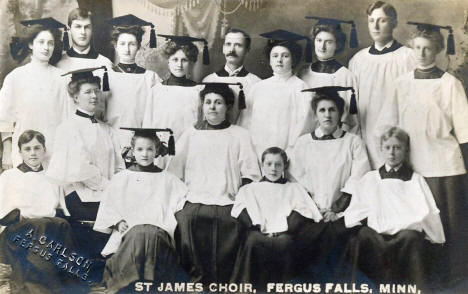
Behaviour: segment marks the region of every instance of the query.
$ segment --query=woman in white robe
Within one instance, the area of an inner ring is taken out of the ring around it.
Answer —
[[[413,171],[408,162],[410,144],[408,134],[396,127],[388,127],[381,136],[381,151],[385,160],[385,164],[377,170],[369,172],[362,178],[353,195],[350,206],[344,211],[345,227],[352,227],[367,219],[366,226],[362,227],[356,237],[350,242],[352,261],[354,266],[359,268],[376,282],[415,283],[421,288],[425,287],[427,283],[427,270],[430,265],[426,263],[424,238],[433,243],[443,244],[445,240],[444,230],[436,203],[427,183],[421,175]]]
[[[0,130],[4,147],[3,152],[3,166],[9,168],[21,163],[18,147],[18,138],[25,130],[32,129],[42,132],[47,140],[47,161],[52,153],[56,127],[68,116],[67,95],[65,90],[66,82],[60,75],[63,72],[54,66],[60,56],[62,46],[59,28],[64,25],[55,21],[51,22],[44,20],[22,21],[23,25],[27,26],[25,35],[19,38],[15,38],[10,46],[13,59],[21,62],[31,53],[31,61],[26,64],[15,69],[6,76],[0,91]]]
[[[178,178],[154,165],[153,160],[157,155],[158,140],[154,130],[143,130],[135,129],[135,134],[132,140],[132,148],[136,163],[115,175],[104,192],[102,201],[99,208],[94,230],[113,234],[103,251],[103,255],[113,254],[106,262],[103,280],[107,288],[105,293],[115,293],[124,288],[135,289],[134,281],[152,281],[157,285],[163,282],[181,282],[179,265],[174,243],[174,233],[177,223],[174,214],[184,206],[187,192],[187,187]]]
[[[444,265],[443,280],[453,282],[465,276],[468,271],[468,259],[460,252],[466,247],[468,235],[465,229],[468,224],[467,219],[463,216],[467,208],[467,200],[459,195],[465,195],[466,170],[463,155],[459,144],[468,144],[468,103],[464,88],[461,82],[452,75],[439,69],[435,64],[436,55],[444,49],[444,39],[439,30],[429,26],[420,26],[412,35],[411,42],[417,62],[417,68],[413,71],[401,76],[396,80],[392,95],[382,110],[375,135],[377,137],[381,127],[387,125],[397,125],[406,131],[411,138],[410,147],[413,151],[411,155],[411,163],[415,171],[424,176],[433,194],[438,207],[441,211],[441,216],[447,238],[447,249],[449,253],[445,254],[447,264]]]
[[[71,223],[79,230],[83,230],[83,235],[91,235],[96,239],[94,244],[85,238],[80,238],[84,243],[80,245],[91,255],[99,255],[106,239],[105,235],[93,232],[91,228],[96,216],[103,192],[113,175],[124,167],[124,163],[120,153],[120,145],[115,131],[108,125],[94,118],[94,111],[98,104],[98,95],[100,84],[100,78],[92,75],[92,71],[88,70],[84,72],[72,73],[72,80],[69,85],[69,93],[74,99],[77,109],[74,115],[62,123],[57,129],[55,147],[57,151],[52,156],[49,167],[46,173],[49,178],[63,187],[66,195],[65,200],[67,213],[69,213]]]
[[[310,111],[310,93],[300,92],[308,86],[300,79],[292,73],[293,68],[301,61],[302,49],[295,41],[302,37],[286,31],[278,30],[264,35],[270,39],[265,49],[266,54],[273,72],[273,76],[254,84],[246,96],[246,109],[242,111],[239,117],[239,125],[248,129],[251,133],[258,159],[266,148],[277,146],[285,150],[292,147],[303,132],[304,128],[312,126],[312,115]],[[284,33],[286,41],[280,38]]]
[[[312,109],[317,118],[319,125],[313,132],[301,136],[290,153],[291,162],[289,169],[290,177],[303,186],[311,196],[323,216],[323,221],[319,225],[313,224],[305,226],[301,231],[302,237],[303,259],[305,263],[319,269],[317,275],[329,272],[335,276],[340,268],[337,264],[340,260],[332,260],[340,254],[346,243],[347,232],[343,222],[342,215],[356,189],[357,183],[366,172],[370,170],[365,146],[359,136],[342,130],[339,123],[344,111],[344,99],[340,97],[335,87],[323,87],[309,90],[316,92],[312,102]],[[320,248],[313,247],[316,243],[321,244]],[[317,242],[317,234],[321,239]]]
[[[126,15],[126,16],[114,18],[108,21],[114,28],[111,33],[111,37],[112,43],[115,49],[117,62],[109,73],[109,78],[112,82],[110,85],[110,94],[106,104],[106,115],[107,121],[110,125],[118,130],[120,139],[121,147],[130,147],[131,134],[123,130],[119,130],[120,127],[126,127],[141,128],[143,124],[143,119],[145,112],[146,100],[153,86],[162,81],[156,73],[139,66],[135,63],[135,58],[141,46],[142,39],[144,32],[142,26],[148,24],[133,15]]]
[[[203,105],[203,111],[205,119],[183,133],[176,145],[176,154],[169,164],[168,170],[176,175],[186,183],[189,190],[185,207],[176,216],[178,223],[178,228],[175,238],[182,265],[191,276],[193,282],[200,282],[207,286],[212,282],[226,282],[230,280],[235,260],[243,234],[238,221],[231,217],[231,210],[235,197],[241,185],[261,179],[257,160],[248,131],[238,126],[230,124],[226,119],[226,112],[234,103],[234,94],[227,84],[208,84],[200,93]]]
[[[252,283],[257,290],[265,290],[267,283],[286,282],[293,278],[297,272],[297,253],[294,246],[295,232],[308,220],[318,222],[322,219],[322,215],[311,198],[300,184],[287,181],[283,176],[288,164],[287,155],[283,150],[277,147],[270,147],[262,153],[262,165],[263,179],[257,183],[252,183],[241,188],[237,194],[231,215],[239,219],[250,230],[236,261],[236,265],[231,282],[242,283]]]
[[[67,273],[62,271],[54,264],[57,260],[58,254],[52,254],[52,248],[48,249],[43,241],[44,236],[49,240],[60,243],[70,252],[74,250],[75,243],[70,226],[66,220],[56,217],[59,206],[59,201],[61,189],[47,180],[45,176],[42,164],[45,157],[46,146],[44,136],[39,132],[27,129],[18,139],[20,152],[23,162],[16,167],[8,170],[0,175],[0,226],[6,226],[0,236],[0,263],[10,264],[12,268],[12,281],[20,293],[63,293],[65,287],[71,287],[70,280],[66,278]],[[20,246],[20,242],[32,243],[30,249]],[[49,261],[43,256],[48,256]]]
[[[147,100],[145,111],[143,126],[149,128],[170,128],[173,130],[176,141],[185,130],[190,128],[196,123],[199,109],[199,89],[194,81],[190,80],[187,76],[191,68],[198,58],[198,49],[193,43],[192,38],[184,36],[170,36],[162,35],[170,39],[164,45],[162,53],[168,62],[169,76],[162,83],[153,87]]]
[[[314,52],[317,60],[304,68],[297,75],[307,84],[309,88],[313,88],[327,86],[335,86],[352,87],[357,90],[357,80],[353,73],[336,60],[336,54],[339,54],[345,48],[346,40],[346,36],[341,27],[340,22],[333,20],[320,18],[319,22],[312,28],[311,33],[314,44]],[[341,119],[343,130],[357,134],[359,133],[357,111],[356,107],[357,97],[356,93],[352,96],[351,92],[346,92],[341,95],[345,102],[345,109],[343,117]],[[353,111],[349,111],[351,104],[353,105]],[[354,102],[350,99],[354,96]]]

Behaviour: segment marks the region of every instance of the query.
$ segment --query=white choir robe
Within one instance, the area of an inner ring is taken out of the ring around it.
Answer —
[[[344,219],[346,227],[352,227],[360,224],[360,220],[368,219],[367,225],[378,233],[393,235],[403,230],[415,230],[420,232],[424,231],[427,239],[434,243],[444,243],[445,239],[444,232],[438,210],[433,196],[427,184],[422,176],[414,171],[410,180],[406,181],[392,178],[381,179],[379,170],[374,170],[367,173],[360,181],[355,192],[352,197],[350,205],[344,212]]]
[[[75,115],[65,121],[57,128],[56,139],[54,147],[56,151],[53,155],[48,169],[45,175],[55,182],[63,186],[66,194],[67,195],[75,190],[82,202],[97,202],[101,200],[103,191],[114,174],[120,170],[124,169],[125,165],[120,153],[120,146],[117,135],[114,129],[102,122],[92,123],[90,119]]]
[[[47,154],[45,167],[53,151],[53,146],[56,128],[68,115],[68,105],[73,102],[69,99],[66,90],[66,79],[60,76],[63,71],[51,65],[44,65],[32,62],[15,69],[6,76],[0,91],[0,132],[4,133],[1,138],[4,140],[13,132],[12,139],[12,160],[13,166],[19,165],[22,161],[18,147],[18,137],[26,130],[33,130],[41,132],[44,136],[46,140],[46,147]]]
[[[372,168],[380,167],[379,146],[375,141],[373,137],[375,125],[377,121],[383,105],[385,101],[391,97],[394,82],[397,77],[414,69],[415,67],[415,62],[410,48],[403,46],[394,51],[379,55],[374,55],[369,53],[370,46],[361,50],[352,57],[349,63],[349,70],[356,76],[358,84],[357,90],[359,94],[358,109],[362,137],[366,144],[368,151],[370,164]]]
[[[375,132],[375,141],[379,137],[382,129],[387,125],[399,126],[409,134],[411,154],[410,159],[414,170],[425,177],[442,177],[458,175],[466,173],[463,157],[459,145],[468,142],[468,103],[464,88],[461,82],[449,73],[444,73],[440,79],[414,79],[414,72],[410,72],[396,79],[393,93],[383,108]]]
[[[109,184],[103,194],[103,198],[100,204],[96,220],[94,226],[94,230],[108,234],[112,233],[111,237],[102,253],[105,256],[116,252],[125,233],[121,234],[118,230],[111,228],[124,219],[128,225],[127,233],[133,227],[137,225],[150,224],[158,227],[166,231],[173,239],[175,230],[177,223],[174,214],[178,211],[183,208],[186,198],[187,188],[182,181],[170,173],[163,171],[157,173],[123,170],[114,176]]]
[[[311,93],[301,92],[301,90],[306,89],[307,85],[297,77],[293,75],[286,79],[275,76],[259,82],[255,84],[249,92],[246,101],[247,108],[241,112],[239,119],[239,125],[249,130],[251,134],[253,142],[259,160],[263,152],[270,147],[278,147],[284,150],[292,147],[301,134],[305,133],[312,126]]]
[[[181,136],[183,132],[193,126],[197,122],[200,102],[199,93],[202,88],[197,86],[192,87],[176,86],[158,84],[152,88],[146,101],[143,123],[143,128],[170,128],[173,132],[176,141]]]
[[[126,147],[130,145],[132,133],[118,128],[122,127],[142,128],[143,124],[143,118],[145,113],[146,101],[152,87],[162,81],[158,75],[154,71],[147,70],[143,73],[139,74],[120,72],[109,70],[108,74],[110,83],[110,95],[107,100],[106,117],[109,124],[118,131],[121,147]]]
[[[203,82],[210,82],[231,83],[235,83],[240,82],[243,86],[243,90],[247,102],[247,97],[249,92],[253,85],[261,81],[261,79],[257,76],[255,74],[249,73],[245,76],[227,76],[229,77],[219,76],[216,72],[211,74],[210,74],[203,79]],[[236,85],[230,85],[229,87],[233,90],[235,98],[234,104],[232,108],[228,111],[228,115],[229,121],[233,124],[238,124],[239,114],[243,111],[238,109],[238,96],[240,91],[240,87]]]
[[[314,202],[301,185],[297,183],[288,182],[283,184],[278,184],[265,181],[248,184],[242,187],[236,197],[231,213],[233,217],[237,218],[245,208],[254,226],[259,224],[262,234],[287,232],[288,228],[287,218],[292,211],[296,211],[306,218],[313,219],[316,223],[321,220],[322,216]]]
[[[167,169],[185,182],[189,189],[187,200],[193,203],[224,206],[233,204],[235,197],[241,185],[241,178],[247,178],[257,182],[260,178],[260,171],[257,160],[248,131],[236,125],[232,125],[225,129],[215,130],[198,130],[193,127],[184,132],[176,144],[176,154],[170,161]]]
[[[105,66],[108,72],[112,71],[113,64],[110,59],[100,54],[99,53],[96,59],[88,58],[71,57],[65,52],[64,52],[60,61],[55,65],[61,69],[65,72],[68,72],[81,69],[98,67]],[[104,121],[108,121],[105,115],[107,100],[111,92],[106,91],[106,92],[103,91],[98,95],[99,101],[95,115],[98,118]],[[102,88],[104,69],[98,69],[100,70],[93,71],[93,75],[100,77],[101,81],[101,88]],[[69,112],[72,116],[76,109],[76,105],[73,103],[69,103]],[[67,84],[71,79],[71,75],[67,75]],[[109,85],[111,88],[112,83],[109,78]]]
[[[370,170],[367,154],[364,144],[358,136],[347,132],[343,137],[330,140],[314,140],[310,134],[306,134],[300,137],[293,149],[289,152],[290,158],[289,175],[304,187],[311,195],[320,210],[327,210],[331,209],[333,203],[340,197],[342,192],[350,194],[354,194],[358,182],[364,174]]]
[[[352,87],[355,89],[356,103],[359,98],[356,78],[352,72],[343,66],[334,73],[325,73],[312,71],[310,66],[308,66],[299,73],[299,77],[307,84],[308,88],[315,88],[319,87],[332,86]],[[352,92],[350,91],[339,92],[340,96],[345,100],[345,106],[343,115],[341,119],[343,130],[357,134],[359,134],[359,127],[358,114],[350,114],[349,110]],[[312,128],[316,128],[317,124],[316,121],[312,126]]]
[[[36,172],[28,172],[24,173],[17,168],[13,168],[3,172],[0,177],[0,218],[2,218],[12,210],[16,208],[20,209],[22,216],[29,218],[52,217],[56,216],[56,209],[59,205],[60,195],[60,190],[58,186],[48,181],[45,175],[44,171]]]

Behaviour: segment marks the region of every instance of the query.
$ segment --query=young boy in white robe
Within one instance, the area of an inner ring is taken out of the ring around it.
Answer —
[[[48,248],[44,242],[44,237],[58,243],[68,251],[64,254],[70,254],[75,248],[76,243],[72,233],[71,227],[65,219],[56,217],[58,211],[61,188],[48,181],[44,174],[43,162],[46,154],[46,147],[45,138],[42,133],[32,130],[27,130],[18,137],[18,146],[23,162],[16,167],[3,172],[0,177],[0,230],[4,229],[0,236],[0,264],[9,264],[12,268],[11,279],[15,286],[17,293],[63,293],[67,287],[71,287],[69,274],[62,270],[55,264],[58,260],[59,254],[54,253],[52,248]],[[21,242],[30,243],[31,247],[20,246]]]
[[[135,163],[127,169],[120,172],[114,176],[104,192],[93,230],[113,234],[103,251],[103,255],[113,254],[106,262],[103,280],[107,288],[106,293],[115,293],[125,288],[135,289],[134,282],[139,281],[151,281],[157,285],[161,282],[168,282],[183,281],[176,274],[180,274],[174,241],[174,233],[177,223],[174,214],[184,206],[188,189],[184,183],[171,173],[162,170],[153,164],[154,159],[159,155],[159,140],[156,134],[157,129],[148,129],[128,128],[136,132],[131,141]]]
[[[377,283],[381,282],[390,283],[416,283],[422,288],[425,284],[425,271],[428,267],[424,259],[424,239],[441,244],[445,242],[444,230],[435,201],[430,189],[423,177],[412,169],[409,163],[410,139],[407,133],[396,127],[388,127],[381,136],[381,151],[386,163],[378,169],[368,172],[360,181],[351,200],[350,206],[344,212],[345,227],[352,227],[360,224],[367,219],[366,225],[362,227],[356,237],[351,242],[351,250],[353,265],[357,267]]]
[[[305,218],[318,222],[323,218],[312,199],[300,184],[290,182],[283,177],[288,165],[288,159],[286,153],[278,147],[270,147],[262,153],[262,167],[263,177],[261,181],[244,186],[239,190],[231,214],[234,218],[238,218],[250,230],[237,259],[232,281],[238,283],[252,283],[257,290],[266,289],[267,283],[289,281],[296,273],[297,254],[294,249],[294,234],[303,223]]]
[[[417,69],[401,76],[396,80],[391,97],[383,107],[374,136],[378,137],[381,126],[390,125],[396,125],[408,132],[411,139],[410,146],[413,152],[410,159],[414,170],[425,178],[430,188],[439,209],[447,240],[446,253],[441,255],[443,259],[439,266],[442,270],[437,276],[442,277],[442,282],[451,284],[465,278],[468,273],[468,256],[463,253],[467,243],[468,233],[465,229],[468,225],[468,220],[465,215],[467,209],[466,192],[466,186],[467,176],[465,162],[467,154],[463,152],[468,142],[468,101],[463,84],[451,74],[442,70],[436,66],[436,56],[443,51],[445,42],[439,26],[410,22],[418,27],[411,34],[410,42],[417,62]],[[447,42],[447,53],[452,46],[452,42]]]

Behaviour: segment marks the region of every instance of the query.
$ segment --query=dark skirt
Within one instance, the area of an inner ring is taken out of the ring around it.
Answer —
[[[258,231],[249,231],[247,238],[240,251],[236,263],[232,280],[235,283],[251,283],[258,290],[265,290],[267,283],[271,283],[286,282],[295,276],[295,261],[293,241],[292,237],[287,233],[282,233],[271,237]]]
[[[79,278],[71,277],[68,273],[57,266],[57,263],[60,257],[60,253],[75,251],[75,241],[69,223],[64,219],[53,217],[37,218],[23,219],[6,227],[6,228],[0,235],[0,246],[3,262],[11,265],[12,269],[12,279],[19,293],[63,293],[64,289],[73,287]],[[50,247],[46,246],[52,241],[55,243]],[[61,248],[56,247],[59,243]],[[64,247],[67,251],[62,251]]]
[[[213,282],[226,283],[230,281],[239,247],[243,238],[242,227],[238,221],[231,216],[232,205],[225,206],[209,205],[187,202],[182,210],[176,214],[178,225],[175,235],[177,249],[181,259],[181,264],[191,277],[193,282],[202,282],[205,286]]]
[[[353,266],[354,276],[360,272],[366,274],[371,280],[377,284],[382,283],[406,283],[417,284],[420,288],[424,288],[426,281],[426,271],[427,267],[425,263],[424,252],[424,233],[412,230],[403,230],[394,235],[380,234],[365,225],[358,232],[350,241],[349,246],[350,259]]]
[[[168,233],[162,229],[156,226],[147,224],[134,226],[126,233],[117,252],[109,258],[106,262],[103,280],[106,284],[107,288],[107,293],[116,293],[120,290],[125,288],[134,289],[133,283],[137,281],[150,281],[157,285],[161,282],[185,282],[179,279],[183,274],[179,265],[175,248]]]
[[[468,274],[468,257],[466,253],[466,249],[468,245],[468,219],[467,190],[465,186],[467,179],[467,175],[460,175],[458,176],[425,178],[433,194],[436,204],[440,211],[440,215],[444,230],[446,242],[438,256],[439,261],[433,269],[432,278],[440,277],[442,284],[449,286],[461,280],[465,279]]]
[[[108,240],[109,236],[110,235],[99,232],[93,230],[94,221],[95,221],[100,202],[82,202],[79,196],[76,192],[72,192],[65,197],[66,206],[70,214],[70,223],[74,233],[77,238],[77,246],[82,253],[91,258],[101,258],[101,252]]]

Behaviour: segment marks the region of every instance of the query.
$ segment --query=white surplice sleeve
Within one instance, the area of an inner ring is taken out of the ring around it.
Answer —
[[[357,186],[362,177],[370,170],[370,166],[367,154],[366,148],[362,140],[358,136],[353,135],[354,137],[351,145],[352,151],[352,155],[351,172],[349,177],[346,181],[344,186],[341,191],[352,195],[355,193]]]
[[[454,78],[454,82],[450,84],[450,93],[447,93],[447,96],[451,98],[452,114],[453,128],[455,135],[457,139],[460,144],[468,143],[468,102],[465,90],[462,84],[458,79]]]
[[[291,209],[298,212],[303,216],[307,218],[312,219],[316,222],[319,222],[323,218],[318,208],[315,203],[312,199],[307,193],[305,189],[297,183],[289,183],[291,189],[286,191],[291,193],[290,197],[290,201]]]
[[[124,174],[120,173],[115,175],[107,187],[104,191],[102,195],[102,199],[100,203],[95,223],[93,230],[108,234],[112,233],[112,226],[123,220],[123,216],[119,213],[114,204],[118,203],[121,193],[126,190],[122,183],[123,175]]]
[[[2,88],[0,90],[0,132],[14,132],[14,123],[17,119],[16,112],[14,90],[14,85],[13,81],[14,77],[10,74],[5,77]],[[4,139],[2,136],[2,140],[6,139],[6,135]]]
[[[166,169],[173,174],[183,181],[185,180],[185,172],[187,157],[189,150],[190,139],[191,135],[194,130],[192,128],[185,131],[176,142],[175,151],[176,154],[170,159]],[[202,172],[204,171],[199,171]]]
[[[428,185],[423,177],[418,174],[414,174],[413,177],[416,177],[418,185],[419,185],[421,190],[425,197],[429,210],[428,214],[422,223],[422,227],[426,235],[426,239],[427,239],[433,243],[445,243],[445,236],[443,226],[440,217],[440,212],[436,205],[433,195]]]
[[[359,225],[361,225],[360,221],[368,217],[371,213],[370,200],[366,195],[368,193],[372,193],[373,189],[369,189],[369,184],[371,184],[374,176],[375,171],[366,174],[361,180],[358,184],[355,192],[352,196],[351,201],[349,207],[345,210],[343,214],[346,228],[350,228]]]
[[[240,144],[239,163],[239,167],[241,175],[241,178],[247,178],[253,181],[259,181],[261,177],[257,156],[255,152],[249,132],[245,129],[243,135],[240,139],[241,140]]]

